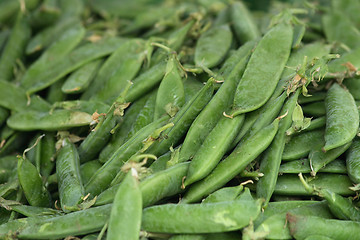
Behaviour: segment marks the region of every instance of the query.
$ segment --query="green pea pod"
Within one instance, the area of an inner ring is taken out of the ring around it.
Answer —
[[[321,233],[322,236],[326,236],[333,239],[337,239],[341,240],[346,239],[353,239],[355,240],[360,239],[359,235],[359,231],[360,223],[353,221],[348,221],[332,219],[325,219],[320,217],[314,216],[301,216],[288,213],[286,218],[289,225],[291,235],[297,239],[306,239],[307,237]]]
[[[354,49],[360,46],[359,42],[360,38],[360,31],[355,27],[353,22],[345,15],[341,12],[334,9],[334,10],[323,15],[322,20],[324,32],[326,37],[329,42],[339,42],[343,43],[350,48]]]
[[[81,165],[80,166],[80,174],[82,182],[84,183],[88,182],[88,181],[94,174],[100,167],[101,169],[102,164],[97,160],[94,160],[87,162]]]
[[[326,200],[330,210],[334,216],[340,219],[358,221],[360,220],[360,213],[358,209],[353,204],[350,199],[345,198],[338,194],[328,189],[321,189],[314,186],[311,186],[311,182],[307,183],[301,174],[299,174],[300,179],[309,193],[316,195]]]
[[[305,96],[303,95],[299,96],[298,104],[299,103],[301,105],[309,103],[311,103],[325,100],[326,94],[326,92],[314,92],[316,93],[311,93],[311,95],[309,96]]]
[[[59,216],[65,214],[60,210],[56,210],[52,208],[40,207],[33,206],[27,205],[9,205],[11,206],[6,206],[12,210],[23,215],[27,217],[34,217],[45,216],[50,217]]]
[[[102,59],[98,59],[93,61],[92,61],[84,65],[75,71],[66,79],[61,88],[62,91],[67,94],[76,94],[84,92],[88,87],[94,78],[98,71],[103,61]]]
[[[100,231],[109,218],[112,205],[109,204],[104,206],[96,207],[59,216],[53,217],[34,217],[18,219],[0,225],[0,237],[4,238],[7,234],[16,232],[16,236],[20,238],[33,239],[53,239],[66,238],[67,236],[82,235]]]
[[[184,86],[182,80],[181,71],[180,73],[179,65],[175,56],[171,56],[168,60],[166,68],[166,72],[159,86],[157,93],[156,102],[155,106],[154,119],[158,119],[160,117],[164,114],[168,114],[172,116],[182,107],[185,102],[185,97]]]
[[[242,191],[243,190],[243,186],[241,185],[237,186],[231,187],[225,187],[218,190],[214,192],[205,198],[201,203],[213,203],[227,201],[232,201],[236,199]]]
[[[188,167],[189,163],[181,163],[174,166],[164,170],[155,173],[149,176],[140,182],[140,187],[142,194],[143,203],[143,207],[148,207],[167,197],[173,196],[181,192],[182,179],[186,174]],[[112,202],[119,184],[117,184],[107,189],[100,194],[97,198],[95,205],[102,205],[107,204]]]
[[[142,112],[149,97],[149,95],[146,95],[141,98],[133,103],[126,111],[123,118],[122,122],[118,123],[118,127],[115,128],[115,132],[109,142],[101,151],[99,155],[99,161],[102,163],[106,162],[117,149],[129,138],[132,127],[134,123],[140,115],[141,110]],[[141,128],[134,131],[132,135],[145,126],[146,125],[142,125]],[[154,103],[155,101],[155,94],[154,96]],[[151,117],[152,122],[153,117]],[[150,124],[150,121],[147,123]]]
[[[56,164],[56,172],[58,180],[60,201],[61,206],[62,210],[66,212],[69,211],[68,207],[72,207],[80,203],[85,194],[84,193],[84,188],[81,180],[80,171],[80,165],[79,156],[76,149],[75,145],[66,137],[62,142],[62,147],[59,152],[57,157]]]
[[[29,20],[30,24],[33,29],[40,29],[54,25],[59,18],[61,11],[59,7],[57,6],[57,2],[53,0],[45,0],[34,10],[29,18]]]
[[[280,115],[288,114],[282,119],[279,125],[279,129],[273,141],[263,156],[260,163],[260,170],[264,175],[257,183],[256,193],[258,198],[265,198],[265,206],[268,204],[275,188],[276,183],[281,162],[283,152],[285,145],[286,130],[291,126],[293,113],[296,106],[297,100],[300,93],[300,88],[286,101],[281,111]]]
[[[23,148],[25,144],[28,139],[26,138],[28,137],[26,133],[22,132],[14,131],[9,137],[5,139],[5,143],[0,149],[0,157],[7,156],[5,155],[11,154]]]
[[[5,46],[0,58],[0,79],[9,81],[13,79],[13,74],[17,59],[23,59],[25,46],[31,34],[31,29],[26,20],[24,14],[20,11],[16,19],[15,26],[14,26]]]
[[[360,7],[360,3],[358,1],[350,0],[339,1],[337,0],[332,0],[331,3],[332,9],[338,10],[351,19],[356,25],[358,28],[360,25],[360,18],[356,11],[356,8]]]
[[[167,137],[156,143],[151,146],[148,150],[149,153],[159,156],[167,152],[171,146],[176,146],[179,142],[190,126],[194,120],[210,100],[213,94],[215,80],[211,78],[201,90],[187,103],[180,110],[171,121],[175,125],[171,128],[167,129],[163,134]]]
[[[51,113],[47,112],[42,112],[31,110],[23,112],[19,112],[9,117],[7,121],[8,126],[16,130],[26,131],[39,130],[52,131],[69,129],[69,128],[89,125],[93,121],[92,116],[84,112],[73,111],[69,110],[55,110]]]
[[[354,98],[356,100],[360,100],[360,79],[356,77],[352,78],[350,78],[344,79],[343,84],[349,91]]]
[[[251,14],[244,3],[240,2],[235,2],[230,6],[231,14],[231,19],[233,23],[233,27],[235,31],[237,39],[242,43],[245,43],[249,41],[254,40],[260,37],[262,35],[261,34],[256,24],[256,23]]]
[[[257,109],[266,103],[273,93],[279,80],[286,63],[289,57],[292,43],[293,29],[289,24],[278,24],[267,32],[259,42],[252,55],[251,56],[242,78],[237,87],[234,102],[234,115],[249,112]],[[268,62],[268,59],[272,59],[271,63]]]
[[[133,39],[125,43],[121,46],[107,59],[99,70],[98,74],[87,91],[84,94],[84,98],[87,93],[90,93],[92,95],[90,99],[94,100],[103,101],[107,103],[112,103],[116,98],[123,90],[128,83],[128,81],[132,81],[137,74],[141,67],[145,56],[144,41],[140,39]]]
[[[238,201],[230,201],[215,203],[193,204],[166,204],[147,208],[143,210],[142,226],[145,231],[172,233],[211,233],[238,230],[249,224],[251,220],[256,218],[260,212],[261,200],[253,201]],[[218,213],[222,213],[221,217]]]
[[[10,34],[10,30],[2,30],[0,33],[0,53],[2,53],[3,48],[6,44],[6,42],[8,39]]]
[[[326,151],[331,150],[343,145],[351,141],[355,136],[358,131],[359,125],[359,113],[355,101],[350,92],[344,89],[338,84],[334,84],[328,91],[327,96],[325,100],[326,112],[325,145],[322,150]]]
[[[207,137],[191,161],[187,175],[184,184],[185,187],[193,183],[202,179],[208,175],[216,166],[222,158],[228,149],[233,140],[236,136],[242,125],[244,121],[244,114],[233,117],[235,118],[224,117],[220,119],[216,126],[212,130]]]
[[[149,92],[160,83],[166,71],[166,62],[164,61],[160,61],[160,62],[141,74],[133,80],[133,84],[129,90],[129,91],[126,96],[126,100],[129,102],[133,102],[135,101]]]
[[[214,128],[218,121],[221,117],[223,112],[230,106],[233,100],[235,92],[234,90],[239,81],[242,74],[246,66],[249,57],[256,42],[249,42],[240,47],[224,64],[220,71],[226,79],[214,96],[196,118],[190,127],[184,140],[180,153],[179,161],[182,162],[192,158],[203,142],[209,133],[209,130]]]
[[[44,185],[40,175],[35,166],[27,159],[19,156],[18,161],[17,170],[19,182],[21,186],[25,196],[28,202],[31,206],[48,207],[50,203],[50,196],[47,190]]]
[[[298,160],[294,160],[287,162],[284,163],[280,165],[279,174],[283,174],[290,173],[294,174],[303,173],[311,173],[310,163],[309,159],[300,159]],[[347,174],[347,171],[346,166],[343,160],[340,159],[332,161],[323,168],[320,169],[319,172],[329,173],[346,174]],[[349,176],[350,178],[350,173]]]
[[[360,183],[360,159],[359,157],[360,143],[359,139],[355,139],[351,145],[347,153],[346,158],[346,166],[348,174],[348,175],[353,182],[357,184]]]
[[[109,226],[107,232],[107,237],[106,239],[110,240],[114,239],[135,240],[139,240],[142,211],[142,197],[141,192],[137,178],[137,173],[135,169],[131,169],[126,176],[120,185],[116,193],[111,211],[109,222]]]
[[[228,25],[223,25],[221,26],[217,26],[210,29],[201,35],[197,42],[195,49],[195,54],[194,58],[195,64],[199,66],[203,66],[207,68],[211,68],[217,66],[223,60],[230,48],[232,40],[232,34],[230,29]]]
[[[76,100],[69,100],[71,101],[67,101],[55,102],[53,105],[53,109],[56,108],[60,108],[70,110],[85,112],[89,114],[92,114],[96,112],[100,114],[102,113],[106,113],[110,107],[110,106],[102,102],[98,101],[94,101]]]
[[[320,173],[313,179],[309,182],[315,186],[315,187],[320,188],[328,189],[336,193],[344,196],[348,196],[353,195],[353,192],[348,188],[353,185],[348,176],[339,174],[332,174]],[[284,195],[291,196],[307,196],[312,195],[307,192],[305,188],[297,176],[293,174],[285,174],[278,177],[274,192],[274,194]]]
[[[13,111],[20,111],[26,108],[28,100],[24,89],[21,88],[10,82],[0,80],[0,93],[2,97],[0,99],[0,106]]]
[[[264,221],[255,231],[255,233],[265,232],[267,233],[266,238],[269,239],[292,239],[289,228],[286,225],[286,218],[287,212],[278,213],[271,216]],[[307,205],[289,210],[288,212],[294,214],[298,214],[304,216],[316,216],[328,219],[333,218],[325,202],[318,202],[308,205]]]
[[[84,3],[80,0],[64,0],[59,2],[59,5],[61,9],[61,13],[62,12],[60,21],[63,19],[68,19],[68,18],[76,16],[77,17],[81,17],[81,16],[84,11]]]
[[[231,154],[217,165],[217,166],[208,176],[197,183],[193,184],[185,194],[181,201],[184,203],[199,201],[204,197],[216,190],[224,185],[238,174],[244,170],[247,165],[251,162],[268,147],[275,136],[278,129],[279,121],[281,119],[276,119],[272,123],[256,133],[247,140],[243,144],[239,144]]]
[[[64,101],[66,98],[66,94],[61,91],[61,86],[63,85],[64,81],[64,79],[62,79],[49,86],[49,88],[46,95],[46,101],[52,104],[59,101]]]
[[[27,89],[27,93],[30,94],[43,89],[49,86],[57,81],[69,73],[75,70],[85,64],[91,61],[102,57],[107,55],[111,53],[127,40],[119,38],[112,37],[114,38],[106,38],[99,41],[95,43],[91,43],[85,44],[71,52],[71,53],[61,58],[56,59],[46,66],[46,70],[43,69],[40,73],[38,72],[31,74],[25,74],[22,80],[22,86]]]
[[[329,78],[333,78],[333,77],[338,75],[338,74],[342,75],[346,73],[349,70],[346,64],[347,62],[351,63],[357,70],[360,66],[360,62],[358,57],[360,52],[360,47],[357,48],[347,53],[342,54],[340,58],[330,61],[328,65],[329,71],[329,72],[326,77]]]
[[[46,51],[42,54],[40,58],[33,63],[26,72],[22,80],[22,84],[26,86],[27,78],[36,77],[40,73],[46,69],[48,69],[48,66],[69,54],[80,42],[83,38],[85,34],[85,30],[81,24],[77,24],[66,30]]]
[[[50,26],[36,34],[28,43],[26,49],[26,54],[29,55],[39,51],[41,51],[47,48],[48,47],[54,42],[67,30],[79,23],[79,19],[72,17],[73,18],[69,18],[64,21],[58,21],[54,26]]]
[[[159,119],[141,129],[141,130],[120,147],[109,159],[93,176],[85,186],[86,192],[90,193],[94,196],[97,195],[106,189],[110,184],[123,164],[133,155],[140,150],[143,146],[143,141],[158,128],[164,125],[164,122],[168,121],[168,117],[164,117]]]
[[[320,169],[324,167],[329,163],[336,159],[337,158],[342,154],[351,146],[351,142],[345,144],[344,145],[328,151],[323,153],[322,149],[318,148],[316,149],[312,149],[309,154],[310,166],[312,170],[312,175],[316,175],[316,174]]]
[[[292,137],[289,142],[286,143],[285,146],[282,156],[282,160],[293,160],[308,156],[309,153],[312,149],[321,147],[324,143],[324,131],[322,130],[313,130],[315,131],[310,131],[298,134],[298,135]]]

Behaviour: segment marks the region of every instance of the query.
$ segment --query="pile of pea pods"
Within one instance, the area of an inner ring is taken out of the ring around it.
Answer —
[[[360,89],[360,0],[268,0],[156,0],[0,0],[0,239],[131,240],[225,240],[296,239],[317,240],[360,239],[360,154],[359,123]]]

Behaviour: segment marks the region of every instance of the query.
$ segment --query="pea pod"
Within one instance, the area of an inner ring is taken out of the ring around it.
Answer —
[[[265,206],[267,205],[275,188],[276,183],[281,162],[283,152],[285,145],[286,130],[291,126],[292,121],[292,117],[300,91],[298,89],[285,103],[281,111],[281,115],[287,114],[282,120],[279,125],[279,129],[274,139],[269,148],[264,154],[260,164],[260,172],[264,173],[264,176],[258,181],[256,190],[257,198],[265,198]]]
[[[241,2],[234,2],[231,6],[230,8],[231,12],[231,18],[233,23],[233,27],[235,31],[236,35],[237,38],[240,42],[245,43],[248,41],[254,40],[260,37],[261,35],[253,17],[245,5]]]
[[[125,40],[120,38],[107,38],[102,40],[95,43],[89,43],[82,46],[62,58],[57,59],[51,62],[51,64],[47,65],[47,69],[51,69],[51,71],[44,70],[39,73],[27,74],[23,77],[21,81],[23,87],[27,89],[27,93],[30,94],[36,92],[45,88],[49,86],[63,77],[67,74],[75,70],[85,64],[93,60],[100,58],[109,54],[112,52],[125,42]]]
[[[258,132],[252,136],[246,141],[242,144],[239,144],[231,154],[217,165],[217,166],[208,176],[197,183],[193,184],[185,194],[180,202],[187,203],[198,201],[219,188],[224,185],[242,171],[243,171],[248,164],[252,161],[268,147],[275,136],[278,129],[279,119],[275,119],[273,123],[264,128],[263,130]]]
[[[101,59],[97,59],[84,65],[75,71],[66,79],[61,88],[62,91],[67,94],[75,94],[84,92],[90,84],[92,80],[93,80],[99,69],[103,61]]]
[[[182,107],[185,102],[185,98],[184,87],[182,80],[181,72],[178,65],[177,60],[174,55],[169,57],[166,68],[166,72],[159,86],[157,93],[155,108],[154,115],[154,119],[157,119],[164,114],[168,114],[172,116]]]
[[[278,24],[267,32],[263,38],[259,42],[252,55],[246,68],[243,76],[237,87],[234,102],[234,116],[243,113],[255,110],[263,105],[272,95],[280,78],[282,72],[289,57],[291,48],[293,31],[291,26],[288,24]],[[273,59],[270,65],[267,59]]]
[[[354,99],[350,93],[339,85],[335,83],[329,90],[325,101],[326,109],[326,115],[325,144],[323,148],[324,152],[330,150],[345,144],[351,141],[355,136],[358,130],[359,126],[359,115],[357,107]]]
[[[229,107],[233,100],[235,92],[234,90],[246,66],[248,59],[255,44],[255,42],[250,42],[245,44],[236,51],[224,64],[220,71],[226,79],[214,96],[201,112],[192,124],[184,140],[179,159],[180,162],[186,161],[192,158],[203,142],[208,134],[210,132],[204,129],[213,129],[221,117],[221,114]]]
[[[15,114],[8,118],[7,122],[8,126],[14,129],[24,131],[40,130],[53,131],[62,129],[66,129],[74,127],[84,126],[88,125],[93,121],[91,115],[83,112],[74,111],[66,110],[54,110],[51,114],[47,112],[41,112],[32,110],[28,110],[30,111],[20,112]]]
[[[142,65],[145,56],[144,41],[136,38],[125,43],[116,50],[104,63],[99,70],[98,74],[87,91],[84,94],[84,98],[88,92],[92,94],[90,99],[94,100],[103,101],[109,104],[115,101],[116,97],[121,93],[128,83],[130,81],[136,76]]]
[[[204,203],[213,203],[227,201],[231,201],[237,199],[237,198],[241,193],[243,189],[243,186],[241,185],[237,186],[231,187],[225,187],[218,190],[214,192],[207,197],[201,202]]]
[[[48,192],[43,184],[41,177],[35,166],[27,159],[19,156],[17,169],[19,182],[23,190],[25,196],[29,204],[33,206],[48,207],[50,203],[49,193]]]
[[[229,146],[238,133],[238,132],[242,125],[244,120],[244,114],[233,117],[235,118],[224,117],[220,119],[216,126],[212,130],[207,137],[195,155],[190,164],[189,168],[184,184],[185,187],[195,182],[200,180],[208,175],[216,166],[227,151]]]
[[[261,200],[253,201],[238,201],[231,201],[215,203],[193,204],[166,204],[147,208],[143,210],[142,226],[144,230],[154,232],[179,233],[205,233],[229,231],[240,229],[248,224],[251,220],[256,218],[260,212]],[[219,216],[219,212],[224,214]]]
[[[86,192],[90,193],[94,196],[97,195],[106,189],[117,174],[118,170],[123,164],[126,161],[133,155],[143,147],[142,141],[144,140],[157,129],[165,123],[169,118],[165,116],[166,117],[161,118],[146,126],[142,129],[119,148],[107,161],[93,176],[85,186]]]
[[[42,29],[46,27],[48,27],[55,24],[55,23],[59,18],[61,11],[59,7],[57,6],[57,2],[53,0],[48,0],[44,1],[34,10],[29,18],[30,25],[31,25],[33,29]]]
[[[0,79],[9,81],[13,79],[13,74],[17,59],[22,59],[24,53],[25,45],[30,37],[31,33],[31,29],[26,20],[23,12],[19,12],[18,16],[17,16],[15,25],[3,50],[0,59]]]
[[[359,155],[360,143],[359,139],[355,139],[351,145],[347,153],[346,158],[346,166],[348,174],[350,178],[353,182],[357,184],[360,183],[360,176],[359,167],[360,167],[359,163],[360,163],[359,159]]]
[[[102,165],[98,160],[93,160],[91,161],[90,161],[80,165],[80,173],[81,179],[83,183],[87,183],[88,181],[94,174]]]
[[[360,239],[359,235],[359,231],[360,223],[353,221],[348,221],[332,219],[325,219],[320,217],[314,216],[303,216],[288,214],[286,218],[289,224],[290,231],[291,235],[298,239],[306,239],[307,237],[321,233],[321,235],[340,240],[345,239]]]
[[[211,28],[207,31],[201,35],[197,42],[195,49],[195,57],[194,55],[195,64],[199,66],[205,66],[206,68],[210,68],[214,67],[220,63],[223,59],[227,53],[230,47],[232,40],[232,34],[230,29],[228,25],[221,25],[223,26],[218,26]]]
[[[60,201],[61,206],[62,210],[66,212],[73,207],[77,205],[81,201],[84,196],[84,188],[82,184],[80,173],[80,163],[78,154],[75,145],[66,137],[62,142],[62,147],[58,154],[56,162],[56,172],[58,180]]]
[[[280,165],[279,174],[291,173],[295,174],[302,173],[311,173],[310,163],[309,159],[301,159],[297,160],[293,160],[289,162],[286,162]],[[330,173],[347,174],[347,170],[343,160],[339,159],[331,162],[325,166],[326,167],[320,169],[319,172]]]
[[[142,197],[137,178],[137,173],[135,169],[131,169],[127,174],[125,178],[117,190],[111,211],[109,222],[109,225],[107,233],[107,240],[115,239],[138,240],[140,233],[140,228],[142,212]],[[132,216],[129,219],[128,216]]]

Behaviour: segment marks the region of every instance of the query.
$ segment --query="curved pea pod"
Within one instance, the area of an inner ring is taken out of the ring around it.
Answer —
[[[359,42],[360,38],[360,31],[355,27],[353,22],[345,15],[341,12],[335,9],[329,12],[322,17],[322,21],[324,32],[326,37],[329,42],[339,42],[343,43],[350,48],[353,49],[360,46]]]
[[[59,7],[57,5],[57,1],[51,0],[46,0],[48,1],[43,1],[32,13],[29,18],[29,20],[30,24],[33,29],[40,29],[54,25],[59,18],[61,11]]]
[[[340,219],[358,221],[360,220],[360,212],[352,203],[350,199],[343,197],[340,195],[328,189],[324,188],[318,188],[314,186],[311,186],[311,182],[307,183],[301,174],[299,174],[300,179],[309,193],[316,195],[326,200],[330,210],[334,216]]]
[[[102,165],[97,159],[95,160],[93,160],[80,165],[80,174],[82,182],[84,183],[88,182],[88,181],[93,175]]]
[[[85,44],[63,57],[55,60],[48,64],[46,69],[51,69],[51,71],[43,69],[40,73],[38,72],[31,74],[25,74],[21,81],[23,87],[27,89],[27,93],[30,94],[36,92],[45,88],[56,82],[69,73],[75,70],[85,64],[91,61],[102,57],[110,54],[127,40],[119,38],[113,37],[109,37],[94,43],[89,43]]]
[[[73,27],[74,25],[79,24],[79,19],[73,17],[62,21],[58,21],[54,26],[50,26],[36,34],[28,43],[26,49],[26,54],[29,55],[34,53],[40,51],[44,50],[57,40],[61,35],[69,29]]]
[[[140,129],[149,124],[154,120],[154,116],[156,100],[157,94],[156,96],[157,91],[155,90],[147,95],[148,97],[146,100],[145,105],[143,105],[143,107],[138,113],[135,120],[134,120],[132,125],[128,132],[126,140],[127,139],[128,139],[138,132]],[[136,104],[137,100],[135,103]]]
[[[28,205],[18,205],[14,204],[14,205],[7,206],[10,210],[14,211],[23,215],[27,217],[50,217],[59,216],[65,214],[60,210],[56,210],[52,208],[41,207],[37,207]]]
[[[32,217],[14,220],[1,225],[0,226],[0,237],[4,237],[11,232],[16,232],[16,236],[20,238],[33,239],[55,239],[64,238],[68,236],[83,235],[101,230],[104,225],[108,221],[112,205],[108,205],[91,208],[55,217]]]
[[[67,94],[76,94],[84,92],[86,90],[97,73],[103,61],[102,59],[98,59],[93,61],[92,61],[84,65],[75,71],[66,79],[61,88],[62,92],[66,93]]]
[[[134,125],[138,118],[143,117],[139,113],[145,111],[146,107],[145,108],[146,104],[149,99],[149,95],[145,95],[140,99],[136,101],[127,108],[121,122],[118,123],[118,124],[112,131],[114,130],[114,133],[111,138],[109,142],[101,151],[99,155],[99,161],[102,163],[106,162],[117,149],[130,137],[143,127],[148,124],[153,120],[153,116],[150,117],[151,121],[148,119],[144,119],[143,123],[146,125],[141,124],[141,128],[135,130]],[[148,110],[153,112],[154,104],[150,104],[149,109]],[[153,94],[153,102],[155,102],[155,96],[157,95]],[[129,133],[132,132],[132,134]],[[139,126],[140,128],[140,123]]]
[[[26,20],[24,14],[20,11],[17,16],[15,24],[4,48],[1,54],[0,61],[0,79],[9,81],[13,79],[14,68],[16,67],[16,63],[17,59],[21,59],[24,55],[25,46],[31,34],[31,29]]]
[[[356,100],[360,100],[360,78],[358,77],[354,77],[352,78],[348,78],[344,79],[343,84],[349,91],[354,98]]]
[[[61,15],[61,19],[67,19],[75,16],[80,18],[82,14],[84,11],[84,3],[80,0],[64,0],[58,3],[61,9],[62,14]]]
[[[20,156],[19,155],[17,168],[18,178],[19,182],[26,198],[29,204],[33,206],[45,207],[49,206],[50,202],[50,196],[47,190],[44,185],[40,175],[35,166],[27,159]]]
[[[81,180],[80,171],[80,165],[79,156],[76,149],[75,145],[66,137],[62,142],[62,147],[58,153],[56,161],[56,172],[58,180],[59,192],[60,201],[61,207],[65,212],[69,211],[69,208],[75,206],[80,203],[84,195],[84,188]]]
[[[311,184],[318,188],[325,188],[330,190],[336,193],[345,196],[349,196],[354,194],[349,188],[353,185],[347,175],[335,174],[319,173],[315,178],[311,180]],[[285,174],[278,177],[278,178],[274,192],[274,194],[286,195],[295,196],[307,196],[311,195],[307,191],[297,176],[293,174]]]
[[[355,139],[357,140],[354,140],[349,149],[346,156],[346,166],[348,174],[350,178],[353,182],[357,184],[360,183],[360,157],[359,159],[360,153],[360,143],[359,139]]]
[[[166,72],[159,86],[157,93],[156,102],[155,106],[154,119],[158,119],[160,117],[165,114],[169,114],[171,116],[175,115],[178,110],[182,107],[185,102],[185,97],[184,86],[182,80],[181,72],[175,56],[171,56],[168,60],[166,68]]]
[[[157,120],[141,129],[141,130],[120,147],[108,160],[93,176],[85,186],[86,192],[90,193],[94,196],[99,194],[107,188],[115,177],[118,171],[125,162],[133,155],[143,148],[143,141],[151,134],[156,130],[163,126],[168,120],[168,116],[164,116],[164,117]]]
[[[249,112],[257,109],[266,103],[273,93],[278,83],[283,70],[290,54],[293,32],[292,27],[288,24],[278,24],[267,32],[258,44],[250,58],[242,78],[238,84],[234,100],[234,115]],[[272,59],[271,63],[268,62],[269,59]]]
[[[121,93],[128,83],[128,81],[132,81],[137,74],[140,69],[145,58],[145,44],[143,40],[139,39],[130,40],[122,45],[107,59],[99,70],[98,74],[87,91],[84,93],[84,97],[87,93],[91,93],[91,97],[90,99],[94,100],[103,101],[107,103],[112,103],[116,98]]]
[[[226,79],[214,96],[196,118],[190,127],[184,140],[180,153],[180,157],[179,161],[182,162],[192,158],[203,142],[209,133],[208,129],[213,129],[221,117],[223,112],[226,111],[233,101],[236,86],[238,83],[245,68],[249,57],[256,42],[252,41],[243,45],[230,57],[225,62],[220,71]]]
[[[237,39],[242,43],[244,43],[248,41],[254,40],[260,37],[262,35],[261,34],[257,26],[255,21],[252,16],[250,12],[247,8],[244,3],[240,2],[234,2],[230,7],[231,18]]]
[[[217,66],[223,60],[230,48],[232,40],[232,34],[229,25],[221,25],[223,26],[218,26],[211,28],[207,31],[201,35],[196,44],[194,60],[196,65],[203,66],[207,68],[211,68]]]
[[[76,24],[62,33],[62,34],[32,65],[28,68],[23,77],[20,83],[27,89],[26,81],[34,81],[29,79],[33,77],[37,77],[42,71],[49,71],[48,68],[52,63],[60,60],[70,53],[74,48],[78,45],[85,35],[85,31],[84,27],[80,24]]]
[[[214,192],[208,196],[201,202],[202,204],[207,203],[212,203],[228,201],[232,201],[236,199],[242,193],[243,187],[242,185],[238,185],[240,186],[229,187],[225,187],[218,190]]]
[[[359,234],[360,223],[353,221],[348,221],[332,219],[325,219],[320,217],[314,216],[304,216],[296,215],[289,213],[286,218],[289,225],[291,235],[297,239],[306,239],[307,237],[321,233],[323,236],[331,238],[340,240],[345,239],[360,239]]]
[[[344,145],[328,151],[323,153],[322,149],[319,148],[311,150],[309,154],[310,166],[312,170],[312,175],[316,175],[316,174],[320,169],[324,167],[329,163],[336,159],[337,158],[342,154],[351,146],[351,142],[345,144]]]
[[[292,239],[289,228],[285,225],[287,224],[286,219],[287,211],[282,213],[277,213],[269,217],[256,228],[255,232],[267,232],[266,239]],[[328,219],[332,218],[332,215],[329,210],[325,202],[319,202],[288,210],[288,213],[296,214],[304,216],[316,216]]]
[[[325,98],[326,114],[325,144],[323,148],[324,152],[343,145],[351,141],[355,136],[358,131],[359,125],[359,113],[354,99],[350,93],[339,85],[335,83],[328,91],[326,99]]]
[[[68,110],[55,110],[51,113],[47,112],[41,112],[30,110],[29,111],[19,112],[9,117],[7,121],[8,126],[16,130],[26,131],[39,130],[52,131],[69,129],[69,128],[89,125],[93,121],[92,117],[88,113]]]
[[[102,113],[106,113],[110,107],[110,106],[102,102],[89,100],[90,101],[82,100],[69,100],[71,101],[67,101],[55,102],[52,107],[53,109],[57,108],[69,110],[78,111],[84,112],[89,114],[93,114],[96,112],[100,114]]]
[[[129,90],[129,91],[126,96],[126,101],[130,102],[134,102],[145,94],[152,90],[155,87],[160,83],[166,71],[166,62],[164,61],[160,61],[160,62],[141,74],[133,80],[133,83]]]
[[[116,193],[112,207],[109,222],[109,226],[107,232],[107,237],[106,239],[110,240],[114,239],[135,240],[139,240],[142,211],[142,195],[137,178],[137,174],[136,170],[132,168],[121,183]]]
[[[216,166],[229,148],[229,146],[238,133],[244,121],[244,114],[233,117],[233,118],[224,116],[211,131],[191,161],[187,175],[184,184],[185,187],[193,183],[202,179],[208,175]]]
[[[2,97],[0,99],[0,106],[13,111],[20,111],[24,109],[26,109],[28,100],[25,93],[24,89],[21,88],[10,82],[0,80],[0,93]]]
[[[322,147],[324,144],[324,131],[322,130],[313,130],[315,131],[310,131],[298,134],[298,135],[291,137],[290,141],[285,144],[285,147],[282,156],[282,160],[293,160],[298,159],[303,157],[307,157],[309,153],[312,149]]]
[[[229,201],[216,203],[192,204],[166,204],[147,208],[143,210],[142,227],[145,231],[173,233],[211,233],[237,230],[243,228],[259,215],[261,206],[261,200],[253,201],[242,201],[237,200],[233,201]]]
[[[211,78],[206,84],[189,102],[184,105],[181,109],[174,117],[171,122],[175,125],[165,131],[164,131],[163,135],[167,136],[167,137],[156,143],[151,146],[148,150],[149,153],[159,156],[167,152],[171,146],[177,146],[179,142],[190,126],[194,120],[210,100],[213,94],[215,80]]]
[[[257,197],[265,199],[265,207],[270,200],[270,199],[275,187],[279,169],[281,162],[283,151],[285,146],[286,130],[291,126],[293,113],[296,106],[297,100],[301,90],[297,90],[290,98],[288,98],[281,110],[280,115],[284,116],[279,125],[279,130],[275,136],[273,141],[269,147],[266,151],[261,159],[260,166],[260,170],[264,175],[258,182],[256,191]]]
[[[301,159],[299,160],[293,160],[289,162],[286,162],[280,165],[279,174],[283,174],[290,173],[294,174],[303,173],[311,173],[310,163],[309,159]],[[340,160],[335,160],[326,165],[325,167],[320,169],[319,172],[329,173],[346,174],[348,173],[346,166],[343,160],[339,159]]]
[[[268,147],[275,136],[278,129],[279,119],[275,119],[272,123],[256,133],[247,140],[243,144],[239,144],[231,154],[217,165],[217,166],[207,177],[192,185],[181,200],[181,203],[188,203],[198,201],[224,185],[245,169],[245,167],[259,155]]]

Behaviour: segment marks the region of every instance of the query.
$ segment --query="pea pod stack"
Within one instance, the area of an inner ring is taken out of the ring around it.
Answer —
[[[67,0],[2,0],[0,7],[0,239],[122,239],[126,240],[191,239],[360,239],[360,212],[359,208],[360,172],[359,108],[360,104],[360,35],[359,0],[319,1],[284,0],[262,1],[187,0],[183,1]]]

